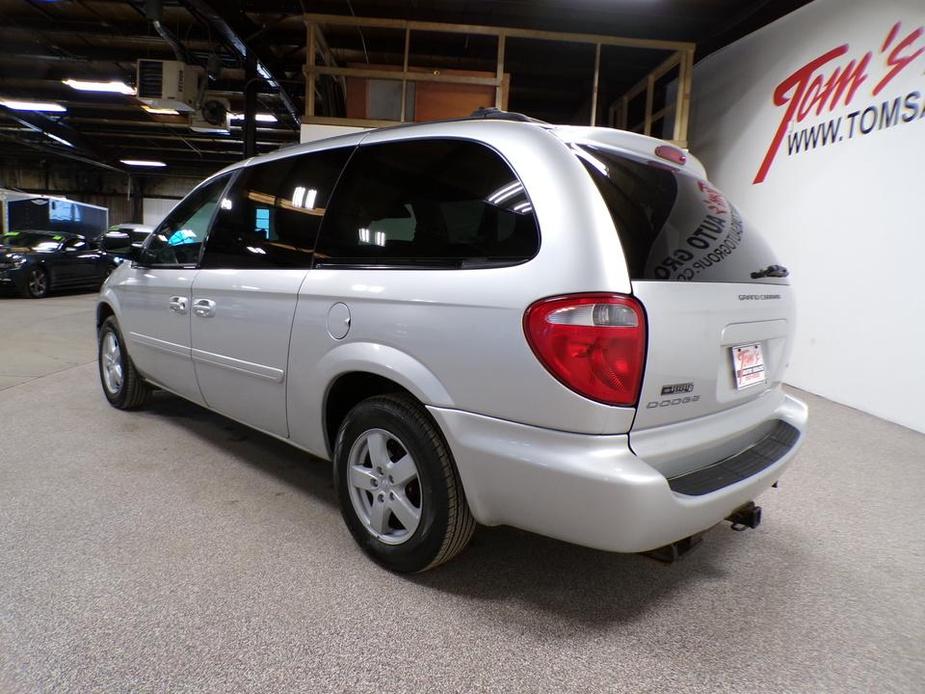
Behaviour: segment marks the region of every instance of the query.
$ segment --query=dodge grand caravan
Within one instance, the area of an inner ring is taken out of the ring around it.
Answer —
[[[110,404],[126,410],[143,405],[152,388],[162,388],[331,461],[344,521],[360,546],[380,564],[397,571],[421,571],[445,562],[464,548],[477,524],[506,524],[588,547],[627,553],[677,546],[725,519],[752,526],[759,520],[753,498],[778,480],[801,444],[807,408],[781,389],[795,324],[788,276],[763,239],[710,182],[697,159],[663,141],[606,128],[558,127],[500,117],[385,128],[299,146],[230,166],[202,183],[178,205],[116,271],[102,289],[97,312],[101,384]]]

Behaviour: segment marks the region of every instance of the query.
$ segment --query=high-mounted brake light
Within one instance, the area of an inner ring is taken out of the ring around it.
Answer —
[[[588,398],[611,405],[634,406],[638,399],[644,368],[646,341],[646,317],[641,305],[634,297],[612,294],[580,294],[541,300],[531,305],[524,314],[524,327],[527,340],[540,362],[564,385]]]
[[[659,145],[655,150],[655,154],[659,157],[677,164],[680,165],[684,165],[687,160],[687,156],[681,149],[668,145]]]

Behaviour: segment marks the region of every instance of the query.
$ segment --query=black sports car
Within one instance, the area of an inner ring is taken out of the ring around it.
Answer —
[[[45,297],[51,289],[77,288],[96,288],[100,286],[119,261],[101,249],[98,240],[90,240],[77,234],[49,231],[27,230],[6,232],[0,236],[0,287],[14,287],[24,296],[34,298]]]

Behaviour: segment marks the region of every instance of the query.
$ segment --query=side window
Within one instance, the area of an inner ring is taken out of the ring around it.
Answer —
[[[231,174],[226,174],[215,179],[193,191],[172,211],[150,236],[145,249],[143,260],[145,264],[175,266],[195,265],[199,260],[202,244],[221,195],[227,184]]]
[[[535,214],[521,182],[499,155],[485,145],[463,140],[423,139],[360,146],[349,162],[326,215],[315,259],[321,265],[352,264],[385,266],[476,267],[480,265],[514,264],[532,258],[539,249],[539,234]]]
[[[246,167],[221,203],[221,207],[209,234],[201,267],[246,269],[275,267],[308,268],[311,263],[319,228],[333,188],[353,148],[351,147],[294,156]]]

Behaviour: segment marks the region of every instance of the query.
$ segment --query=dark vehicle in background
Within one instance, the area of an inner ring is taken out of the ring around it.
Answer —
[[[99,238],[90,239],[77,234],[40,230],[9,231],[0,235],[0,287],[14,288],[25,297],[42,298],[52,290],[99,288],[113,269],[121,260],[110,255],[100,248]]]

